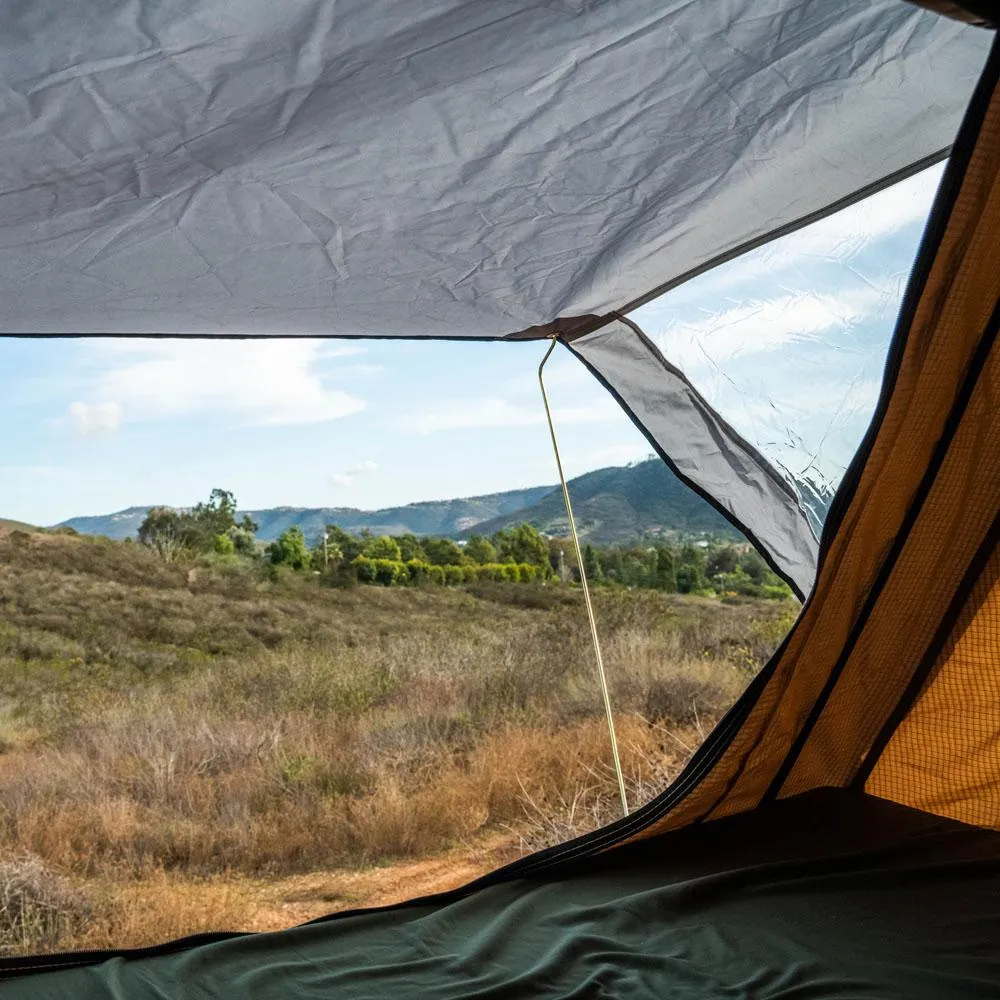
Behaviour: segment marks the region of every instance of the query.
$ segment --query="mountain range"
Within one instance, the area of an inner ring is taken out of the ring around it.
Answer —
[[[371,511],[347,507],[310,508],[282,507],[246,511],[259,526],[258,538],[271,541],[291,526],[299,526],[310,542],[320,536],[326,524],[334,524],[353,532],[370,531],[375,534],[419,534],[462,538],[472,534],[487,534],[524,521],[549,534],[560,535],[569,531],[560,487],[547,485],[480,496],[417,503]],[[736,534],[734,529],[708,503],[685,486],[658,458],[624,466],[604,468],[570,479],[569,486],[580,535],[597,543],[623,542],[657,535]],[[71,518],[61,524],[85,534],[98,534],[118,539],[134,537],[150,506],[140,506],[104,515]]]

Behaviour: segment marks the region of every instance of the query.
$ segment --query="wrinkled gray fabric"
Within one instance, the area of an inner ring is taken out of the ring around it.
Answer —
[[[637,327],[618,321],[572,342],[571,349],[599,375],[674,468],[687,481],[716,501],[747,532],[803,597],[812,589],[819,543],[793,490],[761,455],[720,418],[676,368],[671,366]]]
[[[719,255],[818,210],[949,145],[989,42],[989,34],[894,0],[622,0],[422,0],[240,0],[37,0],[0,7],[0,332],[251,333],[497,337],[561,317],[610,311]]]

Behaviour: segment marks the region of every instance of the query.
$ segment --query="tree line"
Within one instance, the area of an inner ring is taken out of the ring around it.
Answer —
[[[238,520],[236,499],[230,491],[214,489],[208,500],[185,512],[163,507],[151,509],[139,529],[138,541],[169,561],[199,557],[253,561],[270,573],[313,573],[329,585],[460,585],[484,581],[519,583],[579,583],[580,570],[572,543],[566,538],[547,538],[526,522],[487,536],[474,535],[461,544],[449,538],[405,534],[377,536],[365,531],[355,535],[331,523],[318,539],[307,540],[299,526],[290,527],[266,547],[256,541],[257,526],[247,515]],[[585,545],[581,554],[587,581],[596,586],[638,587],[685,594],[780,598],[790,596],[790,590],[751,546],[721,539],[679,544]]]

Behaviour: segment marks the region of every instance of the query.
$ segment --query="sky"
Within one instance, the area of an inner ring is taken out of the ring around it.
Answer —
[[[276,506],[348,506],[368,509],[552,483],[557,478],[535,371],[547,344],[396,341],[31,340],[0,339],[0,516],[46,525],[77,516],[152,504],[191,505],[219,486],[233,491],[244,510]],[[636,311],[632,316],[732,425],[789,474],[835,483],[864,433],[876,400],[892,325],[941,169],[936,167],[829,218],[709,272]],[[567,475],[638,460],[651,454],[650,445],[585,368],[561,346],[545,370]]]

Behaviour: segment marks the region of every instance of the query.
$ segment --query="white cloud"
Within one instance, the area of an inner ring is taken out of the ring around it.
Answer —
[[[514,403],[499,396],[473,400],[460,400],[438,409],[417,414],[406,421],[405,428],[422,434],[461,429],[522,427],[545,423],[545,415],[541,399],[528,403]],[[600,423],[622,419],[622,412],[610,396],[604,396],[587,405],[553,407],[553,416],[557,429],[560,424]]]
[[[715,364],[744,355],[772,350],[811,339],[832,330],[846,332],[863,321],[895,309],[897,301],[894,289],[865,286],[840,294],[811,293],[789,294],[741,304],[692,322],[675,322],[655,333],[654,338],[667,357],[682,367],[704,363],[706,354]]]
[[[101,342],[95,346],[101,369],[95,373],[91,392],[97,397],[117,399],[132,419],[155,420],[209,412],[228,414],[243,426],[269,426],[319,423],[341,418],[363,410],[367,403],[349,392],[330,386],[323,362],[364,353],[364,348],[356,346],[335,346],[312,340],[277,340],[230,342],[206,340],[178,341],[151,339]]]
[[[335,484],[346,487],[350,487],[354,485],[361,476],[378,471],[378,465],[373,461],[368,460],[360,463],[356,466],[343,472],[335,474],[330,477],[330,481]]]
[[[98,437],[114,434],[120,429],[122,421],[122,406],[116,402],[88,403],[76,401],[68,406],[66,419],[69,425],[78,435],[85,437]]]

